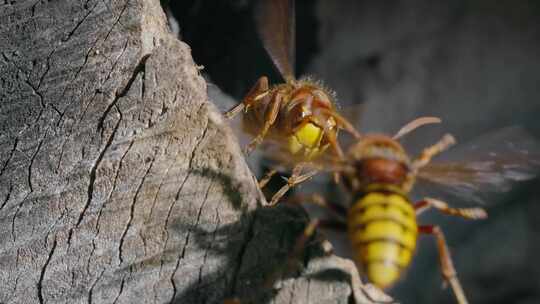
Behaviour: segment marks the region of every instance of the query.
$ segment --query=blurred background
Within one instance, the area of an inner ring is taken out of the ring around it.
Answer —
[[[453,133],[464,147],[480,138],[482,152],[499,152],[498,148],[516,143],[515,149],[527,149],[533,165],[540,152],[534,141],[540,141],[540,1],[449,0],[445,1],[419,0],[341,0],[337,1],[297,1],[296,71],[298,76],[309,74],[322,81],[336,92],[340,106],[361,132],[378,132],[393,133],[410,120],[422,115],[439,116],[444,124],[424,127],[407,136],[402,142],[413,155],[436,141],[446,132]],[[490,217],[487,221],[471,222],[430,212],[420,217],[420,223],[439,223],[446,234],[460,278],[471,303],[540,303],[540,264],[537,259],[540,255],[540,180],[536,178],[512,185],[509,191],[493,191],[485,196]],[[269,75],[272,82],[282,81],[257,36],[252,11],[252,0],[184,0],[168,3],[172,27],[183,41],[190,45],[196,62],[204,67],[203,73],[210,83],[209,90],[213,101],[224,111],[241,99],[261,75]],[[414,263],[401,280],[389,293],[402,303],[455,303],[451,290],[443,290],[435,243],[430,237],[421,237]],[[488,135],[509,126],[519,126],[528,133],[528,137],[503,138]],[[469,201],[441,194],[454,206],[472,205]],[[334,199],[342,199],[329,182],[326,195]],[[459,148],[459,157],[464,159],[475,154]],[[260,174],[262,168],[255,160],[250,167]],[[314,189],[307,184],[300,187],[299,191],[310,191]],[[452,152],[448,150],[447,157],[452,159]]]

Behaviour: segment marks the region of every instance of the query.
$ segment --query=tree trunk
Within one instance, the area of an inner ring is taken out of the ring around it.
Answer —
[[[3,1],[0,8],[0,303],[222,303],[225,298],[238,297],[245,303],[349,303],[352,296],[349,262],[333,256],[322,256],[319,242],[309,243],[303,260],[305,269],[301,271],[280,269],[307,221],[302,209],[288,207],[262,208],[264,200],[243,158],[235,138],[221,116],[208,101],[205,82],[191,56],[189,47],[175,38],[168,30],[166,18],[157,0],[107,1],[63,1]],[[356,303],[371,303],[363,292],[372,290],[365,285],[355,291]],[[271,290],[262,286],[277,273],[281,274]]]

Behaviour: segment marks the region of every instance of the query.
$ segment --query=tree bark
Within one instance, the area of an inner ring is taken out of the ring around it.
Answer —
[[[307,219],[302,209],[288,207],[262,208],[264,200],[244,160],[235,138],[221,116],[208,101],[205,82],[191,56],[189,47],[175,38],[168,30],[166,18],[157,0],[107,1],[64,1],[3,1],[0,9],[0,303],[222,303],[224,298],[237,297],[244,303],[351,303],[351,275],[348,261],[321,253],[319,242],[310,242],[303,260],[304,270],[282,270],[270,290],[262,286],[284,263]],[[365,295],[372,289],[360,284],[355,293],[357,303],[373,303]],[[385,297],[375,290],[370,295]]]

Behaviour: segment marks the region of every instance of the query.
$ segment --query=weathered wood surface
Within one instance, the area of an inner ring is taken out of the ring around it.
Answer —
[[[348,261],[335,257],[323,257],[317,242],[307,248],[303,271],[286,272],[271,292],[259,286],[283,264],[289,251],[305,224],[305,214],[299,209],[282,207],[271,209],[259,208],[264,201],[244,160],[235,138],[219,114],[208,101],[205,83],[191,57],[189,47],[170,35],[159,1],[5,1],[0,4],[0,303],[221,303],[225,297],[239,296],[247,303],[351,303],[351,276],[343,266]],[[371,303],[358,289],[356,303]]]

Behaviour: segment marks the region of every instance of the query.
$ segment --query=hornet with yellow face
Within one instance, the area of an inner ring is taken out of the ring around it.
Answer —
[[[245,152],[249,153],[264,141],[279,147],[280,152],[284,152],[288,155],[286,161],[296,164],[286,186],[276,193],[269,204],[273,205],[290,187],[311,177],[314,171],[304,175],[300,175],[304,165],[330,150],[337,156],[342,156],[342,151],[337,141],[338,129],[344,129],[354,136],[359,135],[349,122],[340,115],[336,110],[334,94],[318,83],[307,78],[298,79],[294,78],[294,42],[295,36],[294,29],[295,19],[294,1],[282,0],[261,0],[256,7],[256,21],[259,34],[267,51],[286,82],[271,86],[266,76],[261,77],[242,101],[224,115],[230,119],[243,111],[243,129],[255,137],[247,147]],[[262,188],[276,170],[274,170],[260,183]]]

